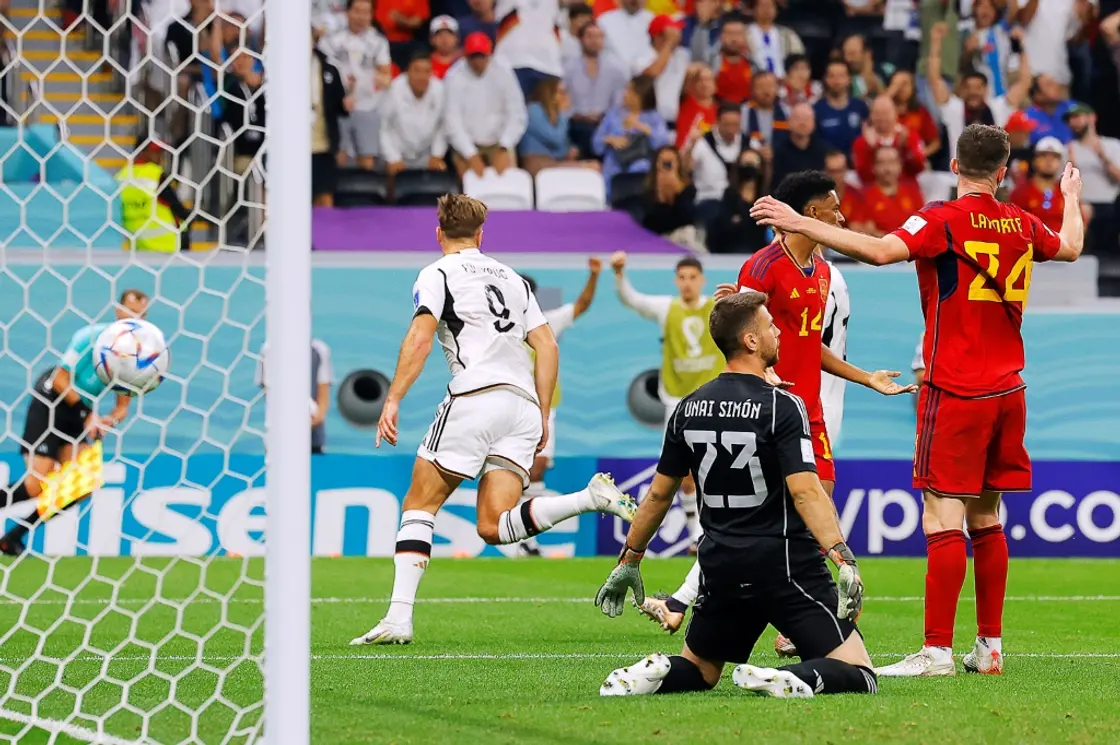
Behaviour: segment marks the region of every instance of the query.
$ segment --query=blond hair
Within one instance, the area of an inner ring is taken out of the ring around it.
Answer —
[[[439,198],[437,203],[439,226],[445,237],[451,239],[462,239],[471,238],[477,235],[485,222],[487,215],[487,206],[479,200],[462,194],[447,194]]]

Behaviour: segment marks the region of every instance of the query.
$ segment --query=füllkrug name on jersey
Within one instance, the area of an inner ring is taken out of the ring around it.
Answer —
[[[688,400],[682,403],[682,415],[686,417],[711,417],[741,419],[757,419],[761,416],[761,402],[745,401],[719,401],[706,399]]]

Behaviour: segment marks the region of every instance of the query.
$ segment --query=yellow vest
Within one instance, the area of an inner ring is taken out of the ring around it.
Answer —
[[[551,408],[554,409],[558,407],[561,399],[561,388],[559,375],[559,371],[558,371],[556,384],[554,390],[553,397],[551,403]],[[535,365],[535,350],[534,350],[526,344],[531,359]]]
[[[179,251],[180,239],[175,219],[170,207],[158,201],[158,195],[163,178],[163,168],[155,163],[128,164],[114,177],[122,184],[121,199],[121,226],[126,234],[125,250],[133,246],[139,251],[174,253]]]
[[[715,298],[708,298],[704,304],[694,309],[686,308],[679,298],[673,298],[665,323],[663,345],[663,362],[661,372],[661,382],[667,394],[674,398],[682,398],[719,375],[724,370],[725,360],[712,339],[709,328],[709,317],[715,302]]]

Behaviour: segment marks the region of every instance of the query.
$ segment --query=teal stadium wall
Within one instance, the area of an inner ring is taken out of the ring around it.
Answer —
[[[141,416],[131,422],[122,443],[108,444],[130,454],[162,451],[189,455],[226,452],[261,453],[264,401],[252,381],[264,330],[263,270],[257,256],[196,266],[176,257],[157,273],[154,264],[43,267],[10,261],[0,277],[0,322],[5,352],[0,358],[0,397],[9,432],[21,432],[30,382],[62,353],[71,334],[84,323],[109,317],[108,298],[127,286],[141,287],[156,297],[149,318],[166,330],[172,346],[172,379],[137,405]],[[1027,342],[1029,412],[1028,444],[1034,458],[1056,460],[1119,460],[1120,314],[1029,310],[1024,329]],[[660,363],[658,328],[620,305],[609,273],[604,273],[593,309],[562,338],[561,375],[564,393],[558,424],[558,456],[651,457],[658,452],[660,432],[637,423],[626,409],[626,391],[635,375]],[[417,268],[377,266],[357,260],[352,265],[332,260],[313,269],[313,331],[332,347],[336,384],[353,369],[371,367],[391,376],[401,338],[412,312],[411,289]],[[921,325],[913,270],[845,269],[854,309],[849,328],[849,358],[860,366],[908,371]],[[911,400],[885,398],[849,385],[843,435],[835,450],[844,459],[908,459],[912,452],[914,421]],[[435,352],[402,409],[402,453],[409,453],[425,432],[448,377],[442,354]],[[331,452],[372,453],[372,432],[351,427],[333,409],[327,424]],[[564,300],[573,300],[587,278],[585,268],[533,268],[528,270],[542,288],[558,288]],[[647,293],[671,293],[671,272],[664,268],[631,270],[632,284]],[[709,271],[709,290],[734,272]]]

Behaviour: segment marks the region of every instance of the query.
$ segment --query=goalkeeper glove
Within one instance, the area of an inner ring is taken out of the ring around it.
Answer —
[[[861,614],[864,589],[855,558],[850,549],[844,542],[840,542],[827,551],[830,559],[838,568],[838,577],[837,581],[839,599],[837,613],[838,618],[850,620],[855,623]]]
[[[645,600],[643,583],[640,572],[640,562],[645,553],[635,551],[626,546],[620,555],[618,564],[612,571],[596,595],[595,604],[606,615],[613,618],[622,614],[627,589],[632,589],[635,603],[640,606]]]

